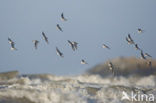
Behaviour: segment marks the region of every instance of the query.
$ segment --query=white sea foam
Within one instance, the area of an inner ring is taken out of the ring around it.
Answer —
[[[0,85],[0,103],[2,103],[1,100],[5,97],[18,99],[19,98],[26,98],[31,101],[35,103],[131,103],[131,101],[122,101],[121,99],[123,90],[124,91],[128,92],[127,93],[139,91],[139,93],[143,93],[144,90],[147,94],[152,92],[156,99],[156,76],[150,76],[139,78],[131,77],[127,78],[123,77],[114,77],[116,78],[111,77],[103,78],[98,75],[89,75],[69,76],[56,76],[48,75],[47,79],[45,80],[44,81],[41,77],[31,78],[30,80],[30,77],[25,77],[15,78],[11,80],[6,80],[4,85]]]

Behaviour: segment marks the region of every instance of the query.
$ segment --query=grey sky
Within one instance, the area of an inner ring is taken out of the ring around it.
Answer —
[[[156,45],[155,47],[156,41],[156,0],[1,0],[0,3],[0,68],[0,72],[12,70],[18,70],[22,73],[50,73],[58,75],[69,75],[83,73],[87,69],[92,67],[99,63],[106,61],[106,60],[120,56],[135,56],[139,57],[140,53],[133,48],[133,46],[128,45],[124,38],[130,33],[135,42],[146,52],[147,52],[155,58],[156,58]],[[79,43],[77,51],[73,52],[67,41],[68,40],[75,41]],[[14,42],[15,40],[17,51],[10,51],[10,45],[7,40],[9,36]],[[49,40],[50,44],[48,46],[42,38],[41,32],[44,31]],[[55,49],[56,45],[64,54],[64,58],[57,56]],[[32,41],[36,39],[40,41],[37,51],[34,49]],[[62,12],[63,12],[68,21],[64,22],[60,20],[60,16]],[[56,29],[56,24],[60,24],[64,32],[61,32]],[[80,65],[81,58],[85,60],[90,64],[86,65]],[[111,50],[103,49],[102,46],[103,43],[110,46]],[[137,34],[137,28],[142,28],[145,32],[142,34]]]

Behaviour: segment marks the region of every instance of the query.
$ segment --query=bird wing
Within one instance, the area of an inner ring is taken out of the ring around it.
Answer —
[[[128,38],[126,36],[126,41],[129,42]]]
[[[68,42],[71,46],[72,44],[72,43],[69,39]]]
[[[73,51],[75,51],[75,48],[73,43],[69,40],[68,41],[68,42],[71,46]]]
[[[110,49],[110,47],[106,45],[106,48],[109,49]]]
[[[11,50],[17,50],[15,47],[15,46],[14,42],[11,42]]]
[[[141,57],[144,59],[146,59],[142,51],[141,52]]]
[[[34,45],[36,49],[37,49],[39,41],[35,41]]]
[[[61,17],[63,20],[64,18],[64,16],[62,12]]]
[[[13,43],[14,43],[9,37],[8,40],[10,44]]]
[[[9,37],[8,40],[9,41],[11,42],[12,41]]]
[[[149,57],[153,57],[147,53],[144,53]]]
[[[11,43],[11,47],[14,48],[15,48],[15,44],[13,43]]]
[[[44,40],[48,43],[49,43],[48,40],[48,39],[43,31],[42,34],[44,38]]]
[[[75,49],[77,49],[77,44],[79,43],[75,42],[73,44]]]
[[[61,53],[59,49],[56,47],[57,54],[62,57],[63,57],[63,53]]]
[[[47,38],[44,32],[42,32],[43,37],[46,38]]]
[[[130,35],[129,33],[128,36],[129,41],[133,42],[133,40]]]
[[[137,44],[135,44],[135,48],[140,50],[140,49]]]
[[[128,38],[131,40],[132,39],[130,35],[131,34],[128,34]]]
[[[58,25],[60,24],[57,24],[57,28],[61,31],[63,32],[62,28]]]
[[[66,17],[65,19],[63,12],[61,15],[61,19],[65,21],[67,21]]]

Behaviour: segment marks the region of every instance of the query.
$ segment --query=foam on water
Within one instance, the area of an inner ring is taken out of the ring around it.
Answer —
[[[123,90],[129,93],[129,92],[133,91],[135,92],[139,91],[141,93],[153,93],[156,99],[156,76],[152,75],[150,76],[135,78],[137,77],[131,77],[127,78],[120,76],[122,77],[114,77],[116,78],[111,77],[103,78],[98,75],[90,75],[68,76],[58,76],[48,75],[46,79],[42,79],[44,78],[36,76],[36,78],[31,78],[30,76],[22,77],[16,77],[16,78],[3,81],[3,85],[1,82],[0,89],[0,103],[5,103],[4,100],[6,98],[8,99],[9,103],[15,103],[10,101],[9,102],[9,98],[14,99],[14,101],[18,101],[18,99],[25,98],[26,98],[25,101],[30,100],[22,103],[131,103],[131,101],[122,101],[121,99]]]

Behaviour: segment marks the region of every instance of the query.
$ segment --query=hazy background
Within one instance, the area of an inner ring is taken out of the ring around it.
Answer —
[[[140,53],[133,48],[133,46],[128,45],[125,39],[128,33],[130,33],[135,42],[146,52],[153,56],[153,58],[156,58],[156,15],[156,0],[0,0],[0,72],[8,71],[13,70],[18,70],[22,73],[50,73],[58,75],[67,75],[78,74],[82,73],[87,69],[99,63],[106,61],[106,60],[120,56],[135,56],[139,57]],[[77,51],[73,52],[71,48],[67,42],[67,40],[75,41],[79,43]],[[17,51],[10,51],[10,45],[7,39],[9,37],[16,43],[15,47],[19,50]],[[44,31],[49,40],[50,44],[48,46],[42,38],[41,32]],[[57,56],[55,48],[57,46],[64,54],[64,58]],[[39,40],[38,50],[35,50],[33,46],[32,40],[36,40],[35,39]],[[68,21],[64,22],[60,20],[60,16],[62,12],[63,12]],[[81,65],[80,63],[81,59],[85,59],[90,65]],[[61,26],[64,32],[60,32],[60,31],[56,29],[57,22]],[[142,28],[145,32],[142,34],[137,34],[137,28]],[[102,44],[104,43],[109,46],[110,46],[111,50],[103,49]]]

